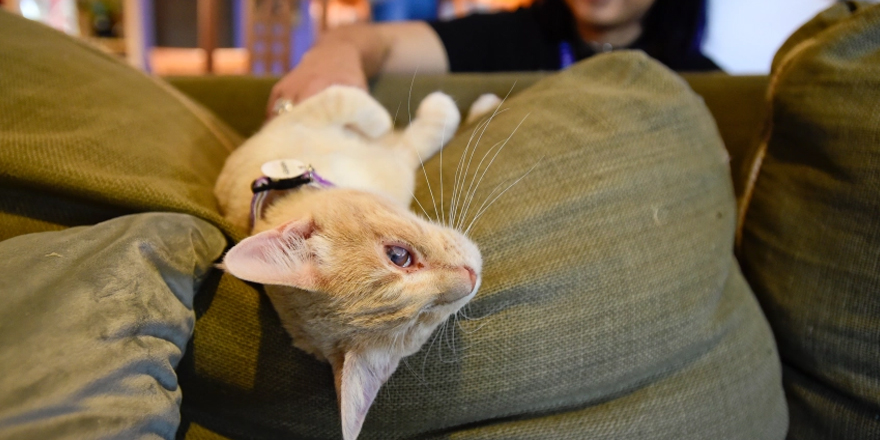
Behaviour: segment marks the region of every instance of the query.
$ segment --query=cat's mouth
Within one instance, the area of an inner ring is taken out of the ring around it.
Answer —
[[[480,283],[480,278],[474,270],[468,266],[463,266],[455,270],[460,278],[454,287],[438,295],[434,302],[435,305],[440,306],[452,305],[466,298],[472,297],[475,293]]]

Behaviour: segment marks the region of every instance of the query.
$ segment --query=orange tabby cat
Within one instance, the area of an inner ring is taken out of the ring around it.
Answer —
[[[423,99],[411,124],[401,132],[393,132],[389,113],[364,91],[336,85],[275,118],[229,157],[214,189],[225,217],[252,235],[228,251],[222,264],[225,270],[243,280],[262,283],[295,346],[332,364],[345,440],[354,440],[380,387],[396,369],[401,358],[417,352],[437,326],[467,303],[479,288],[482,259],[477,246],[458,231],[420,218],[409,211],[416,171],[422,160],[436,153],[457,129],[460,117],[454,102],[447,96],[437,92]],[[252,193],[251,182],[260,179],[256,198]]]

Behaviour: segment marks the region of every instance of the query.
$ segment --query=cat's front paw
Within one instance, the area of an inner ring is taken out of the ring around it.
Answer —
[[[453,136],[458,128],[460,120],[460,114],[456,105],[452,98],[441,92],[434,92],[423,99],[418,107],[415,118],[404,132],[403,143],[415,153],[412,158],[416,166],[423,161],[437,153]]]
[[[432,123],[441,127],[447,142],[457,129],[460,122],[460,113],[456,104],[452,98],[444,93],[438,91],[430,94],[423,99],[418,108],[416,114],[417,120]]]
[[[485,115],[494,112],[502,102],[501,98],[494,94],[488,93],[480,96],[473,102],[468,112],[468,115],[466,121],[466,125],[469,125],[483,117]]]

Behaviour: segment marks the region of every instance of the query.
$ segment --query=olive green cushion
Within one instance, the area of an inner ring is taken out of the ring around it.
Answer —
[[[212,192],[213,184],[226,156],[242,140],[231,129],[168,85],[140,73],[123,62],[40,24],[0,11],[0,33],[3,43],[0,47],[0,219],[0,240],[20,234],[95,223],[126,213],[163,210],[189,213],[223,225]]]
[[[120,217],[95,225],[19,236],[0,242],[0,290],[3,294],[0,323],[0,439],[174,439],[179,424],[181,392],[174,369],[184,353],[194,325],[193,298],[208,270],[227,244],[222,232],[208,223],[188,215],[167,213],[144,213]]]
[[[777,355],[770,331],[732,256],[735,206],[726,153],[707,109],[681,78],[639,53],[621,53],[594,59],[539,81],[512,97],[482,136],[465,180],[456,171],[475,127],[465,127],[443,152],[424,165],[431,188],[419,181],[414,209],[435,216],[435,206],[449,212],[456,184],[483,175],[483,155],[510,137],[483,178],[463,225],[475,217],[483,202],[519,180],[486,211],[471,231],[485,258],[483,286],[469,307],[391,377],[367,416],[361,439],[429,438],[782,439],[788,424]],[[330,367],[293,348],[263,295],[220,291],[213,297],[196,325],[193,356],[179,371],[186,395],[183,405],[185,438],[341,438]],[[413,103],[424,95],[415,90]]]
[[[880,274],[880,74],[880,7],[849,2],[833,6],[797,31],[776,56],[770,93],[773,110],[763,151],[763,163],[752,184],[740,251],[743,267],[774,329],[783,363],[785,388],[791,413],[790,439],[859,439],[880,438]]]

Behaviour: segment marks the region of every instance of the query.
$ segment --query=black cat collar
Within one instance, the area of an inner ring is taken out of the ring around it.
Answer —
[[[265,163],[261,168],[264,175],[254,180],[250,186],[253,193],[250,214],[251,227],[252,228],[257,218],[261,217],[265,202],[272,190],[288,190],[308,186],[319,188],[328,188],[334,186],[331,182],[318,175],[311,166],[305,166],[301,162],[293,160],[280,160]]]

